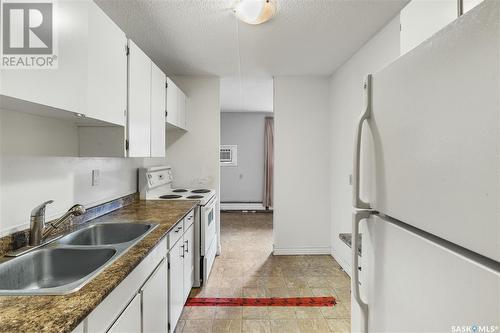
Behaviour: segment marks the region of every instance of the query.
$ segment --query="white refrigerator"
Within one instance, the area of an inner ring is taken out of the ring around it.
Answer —
[[[365,86],[366,104],[356,129],[353,180],[353,197],[352,332],[500,332],[500,0],[487,0],[379,72],[368,76]],[[362,260],[358,263],[358,235],[362,232]]]

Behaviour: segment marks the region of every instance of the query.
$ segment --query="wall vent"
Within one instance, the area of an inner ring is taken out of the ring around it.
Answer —
[[[237,145],[221,145],[220,148],[220,162],[221,166],[237,166]]]

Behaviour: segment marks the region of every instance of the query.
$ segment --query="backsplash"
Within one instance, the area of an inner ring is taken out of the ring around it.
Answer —
[[[128,205],[139,199],[137,192],[99,205],[87,209],[85,214],[76,217],[74,216],[67,222],[59,227],[54,234],[55,235],[65,232],[70,228],[73,228],[116,210]],[[29,229],[24,229],[26,230],[19,231],[7,236],[0,238],[0,258],[8,252],[15,250],[28,245],[29,235]]]

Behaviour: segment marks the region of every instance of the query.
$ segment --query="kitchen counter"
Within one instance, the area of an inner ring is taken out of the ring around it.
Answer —
[[[94,310],[114,288],[120,284],[128,275],[148,254],[171,229],[180,220],[197,205],[197,201],[174,201],[137,201],[120,209],[91,221],[92,222],[153,222],[161,224],[144,238],[126,252],[112,264],[78,291],[67,295],[57,296],[0,296],[0,332],[70,332]]]

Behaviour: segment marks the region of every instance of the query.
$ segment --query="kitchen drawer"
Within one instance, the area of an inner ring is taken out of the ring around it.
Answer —
[[[184,230],[187,230],[194,222],[194,209],[188,213],[184,219]]]
[[[184,232],[184,227],[182,219],[181,221],[176,224],[168,234],[168,243],[169,249],[173,249],[172,248],[179,239],[181,239]]]

